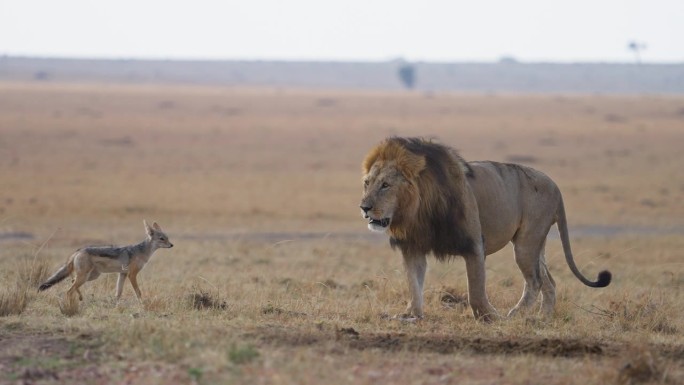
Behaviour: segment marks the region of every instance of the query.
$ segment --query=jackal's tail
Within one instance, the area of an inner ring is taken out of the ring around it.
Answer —
[[[68,277],[73,271],[73,256],[63,265],[51,276],[42,284],[39,287],[38,291],[43,291],[49,288]]]

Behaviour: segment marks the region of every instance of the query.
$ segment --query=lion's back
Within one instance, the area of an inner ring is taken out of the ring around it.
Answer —
[[[516,164],[487,161],[468,162],[473,171],[473,176],[468,179],[471,188],[477,200],[480,219],[484,237],[490,239],[487,252],[494,252],[501,248],[510,241],[517,231],[521,224],[534,217],[545,216],[554,216],[561,198],[559,189],[553,180],[545,174],[533,168]]]

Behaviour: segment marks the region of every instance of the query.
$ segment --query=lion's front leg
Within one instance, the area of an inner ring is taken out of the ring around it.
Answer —
[[[415,317],[419,318],[423,318],[423,289],[425,276],[427,265],[426,256],[423,254],[417,254],[403,253],[404,262],[410,298],[405,314],[399,315],[398,318],[411,318]]]
[[[468,298],[474,317],[485,322],[490,322],[500,318],[497,312],[488,300],[485,289],[485,260],[484,256],[481,252],[479,255],[465,257],[468,286]]]

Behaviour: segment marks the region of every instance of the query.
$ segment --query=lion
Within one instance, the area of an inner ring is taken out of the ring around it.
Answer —
[[[364,190],[360,208],[370,230],[388,233],[392,249],[399,248],[402,253],[410,295],[406,313],[397,317],[423,318],[423,286],[427,265],[426,256],[431,253],[439,261],[447,261],[456,256],[463,256],[466,266],[469,305],[476,320],[491,321],[501,317],[490,303],[485,292],[485,257],[501,249],[510,242],[514,244],[515,260],[525,280],[522,296],[518,302],[508,313],[508,317],[533,305],[541,292],[542,298],[540,311],[546,315],[552,314],[556,302],[555,283],[546,265],[544,253],[546,237],[552,225],[557,223],[566,261],[570,269],[581,282],[590,287],[607,287],[613,278],[609,271],[600,271],[597,281],[591,281],[581,274],[574,261],[570,246],[565,210],[560,190],[550,178],[541,172],[526,166],[490,161],[465,162],[451,147],[420,138],[389,137],[380,143],[368,153],[362,165]]]

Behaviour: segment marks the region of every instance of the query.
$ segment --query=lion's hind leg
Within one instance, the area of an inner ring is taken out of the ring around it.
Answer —
[[[542,248],[539,261],[542,284],[541,288],[542,296],[542,301],[541,310],[544,315],[548,316],[552,314],[555,306],[556,300],[555,282],[549,271],[545,261],[545,257],[544,248]]]
[[[555,303],[555,286],[551,292],[548,287],[550,286],[544,283],[553,282],[545,266],[542,262],[542,258],[546,233],[542,236],[520,235],[514,242],[515,259],[518,266],[523,275],[525,282],[523,293],[517,304],[509,311],[508,316],[512,316],[521,310],[530,308],[536,301],[543,286],[547,295],[553,294],[553,300]]]

